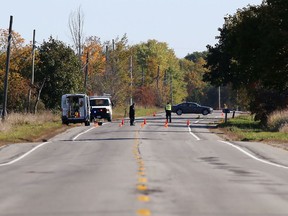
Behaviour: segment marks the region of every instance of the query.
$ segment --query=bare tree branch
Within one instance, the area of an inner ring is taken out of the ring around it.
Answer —
[[[69,28],[72,38],[77,54],[79,57],[80,58],[82,54],[82,52],[84,41],[83,26],[84,28],[84,15],[81,9],[81,6],[79,6],[79,8],[75,11],[71,12],[69,16]]]

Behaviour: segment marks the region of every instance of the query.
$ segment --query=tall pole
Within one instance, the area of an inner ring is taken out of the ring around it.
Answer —
[[[219,85],[218,90],[218,102],[219,110],[221,110],[221,89]]]
[[[85,71],[85,75],[84,86],[85,92],[87,95],[87,85],[88,75],[88,71],[89,57],[89,52],[87,51],[86,62]]]
[[[173,82],[172,71],[169,67],[170,71],[170,91],[171,103],[173,106]]]
[[[130,98],[130,105],[132,105],[133,101],[133,60],[131,55],[130,58],[130,68],[129,66],[130,74],[130,80],[131,78],[130,83],[130,88],[131,90],[130,95],[131,93]]]
[[[6,62],[6,69],[4,83],[4,95],[3,106],[2,117],[2,121],[5,121],[5,119],[7,112],[7,105],[8,87],[8,78],[10,63],[10,54],[11,44],[12,32],[13,16],[10,16],[9,32],[8,39],[7,53]]]
[[[160,67],[158,64],[157,71],[157,79],[156,80],[157,90],[159,90],[159,85],[160,71]]]
[[[28,103],[27,112],[31,112],[30,108],[31,98],[31,93],[32,87],[34,84],[34,73],[35,57],[35,30],[33,30],[33,36],[32,51],[32,70],[31,81],[31,85],[29,89],[28,98]]]

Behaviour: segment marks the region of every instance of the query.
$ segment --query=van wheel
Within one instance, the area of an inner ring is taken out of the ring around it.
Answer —
[[[90,121],[88,120],[89,121],[85,121],[85,126],[90,126]]]

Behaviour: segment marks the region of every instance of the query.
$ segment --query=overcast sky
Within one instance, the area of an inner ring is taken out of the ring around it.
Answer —
[[[160,42],[166,42],[170,48],[174,50],[177,57],[182,58],[188,54],[197,51],[205,51],[207,44],[213,45],[216,43],[215,36],[219,35],[218,28],[223,26],[224,20],[224,16],[228,14],[232,15],[240,8],[246,7],[248,4],[253,5],[260,5],[263,0],[13,0],[5,1],[1,1],[0,28],[8,29],[9,25],[10,15],[13,15],[13,30],[19,33],[25,39],[27,43],[32,40],[32,33],[34,28],[36,31],[36,41],[40,43],[52,36],[68,44],[72,44],[72,40],[69,32],[68,21],[70,13],[75,11],[81,6],[84,17],[84,32],[85,36],[96,36],[100,38],[102,42],[118,37],[122,37],[126,32],[130,45],[145,42],[150,39],[155,39]]]

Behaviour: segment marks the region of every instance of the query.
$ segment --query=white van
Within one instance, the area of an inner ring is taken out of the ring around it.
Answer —
[[[112,112],[112,107],[113,105],[111,101],[109,96],[89,96],[90,100],[91,112],[90,119],[91,123],[94,119],[94,121],[97,119],[107,119],[107,121],[111,122],[113,113]]]
[[[64,94],[66,95],[62,95],[61,105],[62,111],[62,122],[63,124],[76,123],[85,123],[85,127],[90,125],[90,104],[89,97],[85,94]]]

